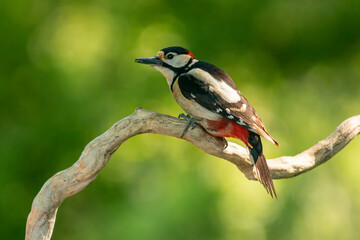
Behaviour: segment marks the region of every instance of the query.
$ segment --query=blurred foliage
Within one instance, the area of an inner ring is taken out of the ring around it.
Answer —
[[[2,0],[0,11],[0,183],[0,239],[20,239],[24,237],[26,219],[33,199],[45,181],[57,172],[70,166],[76,161],[85,145],[117,121],[133,112],[138,106],[175,116],[182,111],[173,100],[163,77],[153,69],[134,63],[134,58],[154,55],[159,50],[167,46],[180,45],[190,49],[199,59],[213,63],[228,72],[259,113],[268,129],[282,145],[279,149],[265,141],[265,153],[268,158],[299,153],[329,134],[345,119],[359,113],[360,95],[360,1],[351,0],[237,1],[94,0],[86,1],[52,0],[14,1]],[[248,181],[232,164],[205,154],[187,142],[172,138],[147,134],[135,137],[123,144],[93,184],[80,193],[66,200],[59,211],[52,239],[256,239],[360,239],[360,185],[359,168],[360,142],[357,138],[328,163],[296,178],[276,182],[279,200],[272,200],[259,183]]]

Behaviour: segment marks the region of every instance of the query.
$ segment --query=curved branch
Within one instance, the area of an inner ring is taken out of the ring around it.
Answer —
[[[273,178],[277,179],[288,178],[293,177],[306,172],[324,163],[340,151],[352,140],[360,133],[360,114],[347,119],[338,126],[333,133],[323,140],[320,141],[308,149],[294,156],[285,156],[273,159],[268,159],[268,164],[272,174]]]
[[[137,108],[134,113],[116,123],[104,133],[92,141],[86,146],[77,162],[70,167],[56,174],[45,183],[33,201],[32,208],[27,220],[26,231],[26,239],[50,239],[52,234],[58,208],[66,198],[79,192],[88,186],[91,182],[95,180],[99,173],[105,166],[112,155],[124,141],[133,136],[143,133],[150,133],[161,134],[180,138],[183,130],[186,124],[185,120],[176,118],[140,108]],[[328,137],[307,150],[295,156],[286,156],[274,159],[268,159],[268,164],[274,179],[287,178],[295,176],[310,170],[325,162],[347,145],[360,131],[360,114],[346,120]],[[225,148],[224,142],[219,138],[210,135],[199,126],[194,129],[187,132],[183,138],[207,153],[227,160],[236,165],[245,175],[249,179],[254,180],[254,178],[247,150],[237,144],[229,142],[229,146]]]

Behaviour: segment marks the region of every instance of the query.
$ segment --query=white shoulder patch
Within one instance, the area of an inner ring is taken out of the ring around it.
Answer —
[[[220,79],[221,80],[216,79],[207,72],[197,68],[196,68],[189,71],[189,74],[193,75],[194,77],[207,83],[209,86],[210,91],[216,92],[217,93],[226,101],[230,103],[234,103],[239,101],[241,100],[241,96],[239,91],[235,89],[234,89],[225,82]]]

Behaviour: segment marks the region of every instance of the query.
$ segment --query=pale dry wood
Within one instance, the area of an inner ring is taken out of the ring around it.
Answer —
[[[56,174],[45,183],[33,201],[32,208],[27,220],[25,239],[30,240],[41,239],[43,240],[51,238],[58,208],[66,198],[79,192],[88,186],[91,182],[95,180],[99,173],[105,166],[112,155],[124,141],[133,136],[143,133],[150,133],[161,134],[180,138],[186,123],[184,120],[172,117],[147,110],[138,108],[134,113],[116,123],[103,134],[91,141],[85,148],[77,162],[70,167]],[[286,156],[274,159],[268,159],[268,164],[274,179],[286,178],[293,177],[310,170],[325,162],[347,145],[360,131],[360,115],[345,120],[330,136],[316,144],[307,150],[295,156]],[[252,169],[246,149],[234,143],[229,142],[228,146],[225,148],[224,141],[208,134],[200,127],[196,127],[185,134],[184,139],[190,142],[205,152],[212,155],[228,160],[237,166],[245,175],[249,179],[254,180]]]

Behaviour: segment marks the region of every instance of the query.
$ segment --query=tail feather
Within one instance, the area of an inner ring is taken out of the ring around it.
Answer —
[[[258,180],[261,184],[262,183],[267,192],[271,195],[272,199],[275,195],[276,200],[277,198],[277,196],[275,188],[273,182],[271,174],[269,169],[264,155],[262,153],[258,158],[256,162],[253,166],[253,171],[254,175]]]
[[[253,162],[253,173],[257,180],[261,183],[262,183],[265,188],[269,194],[277,199],[277,197],[276,193],[271,174],[269,169],[264,155],[263,154],[261,141],[260,136],[254,133],[250,133],[249,138],[249,144],[252,146],[248,147],[248,148],[251,158]]]

